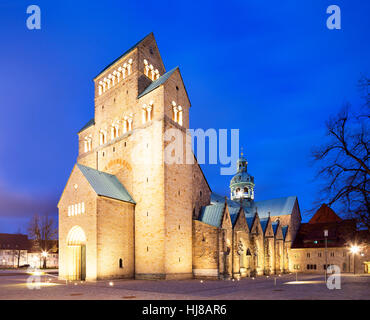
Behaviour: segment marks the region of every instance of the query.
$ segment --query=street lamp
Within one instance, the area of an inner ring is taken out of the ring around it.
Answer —
[[[325,246],[325,283],[327,280],[327,269],[328,265],[327,256],[327,244],[328,230],[326,229],[324,230]]]
[[[353,255],[353,261],[354,275],[355,273],[355,256],[360,250],[359,246],[355,245],[353,245],[350,247],[350,251]]]
[[[42,251],[41,255],[42,255],[44,263],[43,262],[43,267],[46,268],[46,259],[48,255],[47,251]]]

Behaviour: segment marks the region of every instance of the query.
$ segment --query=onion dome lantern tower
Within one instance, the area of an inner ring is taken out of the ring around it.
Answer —
[[[254,181],[254,177],[250,175],[247,171],[247,167],[248,163],[246,158],[243,155],[242,151],[240,157],[237,162],[237,173],[233,177],[230,182],[230,190],[231,194],[230,196],[231,200],[242,201],[246,205],[251,205],[254,200],[254,188],[255,186]]]

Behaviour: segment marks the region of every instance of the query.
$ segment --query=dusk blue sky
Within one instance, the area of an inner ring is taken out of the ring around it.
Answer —
[[[319,181],[315,180],[315,168],[310,165],[310,149],[322,142],[325,132],[325,120],[332,114],[336,113],[346,100],[357,106],[361,103],[356,85],[362,73],[369,74],[369,62],[370,1],[246,1],[152,1],[36,1],[2,0],[0,4],[1,73],[0,84],[0,232],[15,232],[20,228],[25,233],[28,220],[35,213],[57,216],[56,205],[77,157],[77,131],[94,115],[93,78],[106,66],[144,36],[153,31],[167,71],[179,65],[191,102],[191,128],[240,129],[240,143],[249,162],[249,171],[255,178],[257,200],[293,195],[297,195],[304,220],[318,196]],[[219,176],[219,165],[204,165],[203,169],[212,190],[228,196],[230,176]],[[328,30],[326,26],[326,8],[332,4],[340,5],[342,18],[342,30]],[[27,30],[26,25],[26,7],[32,4],[40,5],[42,22],[41,30]]]

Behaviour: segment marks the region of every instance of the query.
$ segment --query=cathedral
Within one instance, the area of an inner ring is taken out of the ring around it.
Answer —
[[[254,201],[254,177],[247,172],[247,160],[242,153],[237,163],[237,173],[230,181],[230,198],[223,197],[213,193],[196,159],[192,164],[170,163],[164,161],[164,151],[169,142],[165,138],[165,132],[170,129],[180,130],[186,137],[189,126],[189,111],[191,104],[178,67],[166,72],[152,32],[128,50],[99,73],[94,80],[94,116],[78,133],[79,150],[77,159],[58,203],[59,215],[59,277],[72,280],[90,280],[119,278],[150,279],[179,279],[202,278],[226,279],[288,272],[291,268],[289,252],[301,221],[297,196],[261,201]]]

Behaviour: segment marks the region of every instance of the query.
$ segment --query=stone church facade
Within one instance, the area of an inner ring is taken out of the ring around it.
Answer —
[[[79,150],[77,160],[58,203],[59,215],[59,276],[73,280],[90,280],[114,278],[155,279],[187,279],[195,277],[227,278],[279,273],[291,271],[290,248],[300,224],[301,218],[297,197],[290,197],[261,201],[254,201],[254,178],[247,173],[247,161],[242,154],[238,162],[238,172],[230,182],[231,196],[227,199],[212,192],[196,159],[193,164],[167,163],[164,159],[164,150],[169,143],[164,134],[170,129],[176,129],[184,133],[184,141],[188,135],[190,102],[178,67],[166,72],[152,32],[98,74],[95,79],[94,117],[78,132]]]

